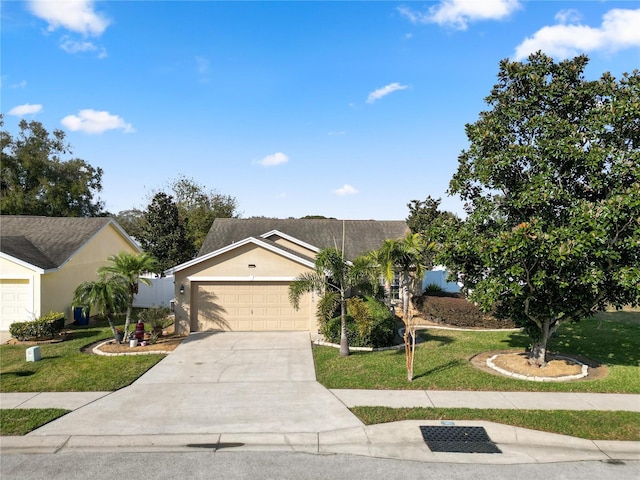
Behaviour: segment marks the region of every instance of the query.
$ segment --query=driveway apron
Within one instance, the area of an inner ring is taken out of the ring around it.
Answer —
[[[122,435],[232,433],[295,433],[322,432],[363,425],[330,391],[316,382],[309,334],[304,332],[225,332],[192,334],[179,347],[130,386],[110,394],[32,432],[29,436],[46,435]]]

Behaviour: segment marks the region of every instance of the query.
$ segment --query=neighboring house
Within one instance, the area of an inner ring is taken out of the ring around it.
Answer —
[[[68,322],[74,318],[71,309],[74,289],[82,282],[97,279],[97,269],[106,264],[109,256],[122,252],[139,253],[140,248],[113,219],[105,217],[91,218],[67,218],[11,215],[0,217],[0,330],[7,330],[12,322],[31,320],[53,311],[65,313]]]
[[[301,273],[313,271],[315,256],[319,250],[329,247],[344,248],[345,257],[350,260],[370,250],[379,248],[386,239],[403,237],[410,231],[404,221],[343,220],[319,219],[219,219],[214,221],[197,258],[168,270],[166,274],[173,274],[175,279],[175,296],[176,332],[181,333],[221,329],[225,330],[248,331],[289,330],[317,331],[315,295],[311,293],[302,297],[299,310],[294,310],[287,297],[290,282]]]

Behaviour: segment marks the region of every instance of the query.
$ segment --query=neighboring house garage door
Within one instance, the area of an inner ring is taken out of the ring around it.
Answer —
[[[14,322],[31,320],[30,315],[30,298],[30,285],[29,280],[13,279],[2,279],[0,282],[0,330],[8,330],[10,325]]]
[[[302,297],[299,310],[293,308],[288,299],[289,282],[252,281],[252,282],[192,282],[194,316],[191,327],[191,331],[202,331],[218,329],[236,331],[274,331],[309,330],[310,307],[309,294]]]

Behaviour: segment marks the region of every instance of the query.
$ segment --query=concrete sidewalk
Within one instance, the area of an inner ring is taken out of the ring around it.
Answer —
[[[394,408],[413,407],[452,408],[505,409],[558,410],[591,410],[640,412],[640,394],[626,394],[539,392],[450,391],[424,390],[370,390],[330,389],[331,393],[348,408],[359,406],[384,406]],[[24,393],[0,393],[0,409],[12,409],[61,408],[73,411],[115,392],[46,392]]]

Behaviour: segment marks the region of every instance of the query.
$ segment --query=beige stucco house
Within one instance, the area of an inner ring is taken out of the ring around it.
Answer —
[[[299,274],[313,270],[315,256],[319,250],[328,247],[344,248],[346,259],[352,259],[365,252],[380,247],[386,239],[404,237],[409,231],[405,221],[394,221],[311,219],[216,219],[197,257],[167,271],[175,277],[175,299],[176,331],[184,334],[197,331],[216,330],[249,331],[295,330],[317,332],[316,309],[316,297],[312,292],[302,298],[298,311],[292,307],[288,298],[289,283]]]
[[[8,330],[10,324],[16,321],[32,320],[51,311],[64,312],[68,321],[72,320],[71,304],[75,288],[82,282],[97,279],[97,269],[106,264],[109,256],[122,252],[139,253],[140,248],[113,219],[104,217],[94,218],[66,218],[10,215],[0,217],[0,331]]]

